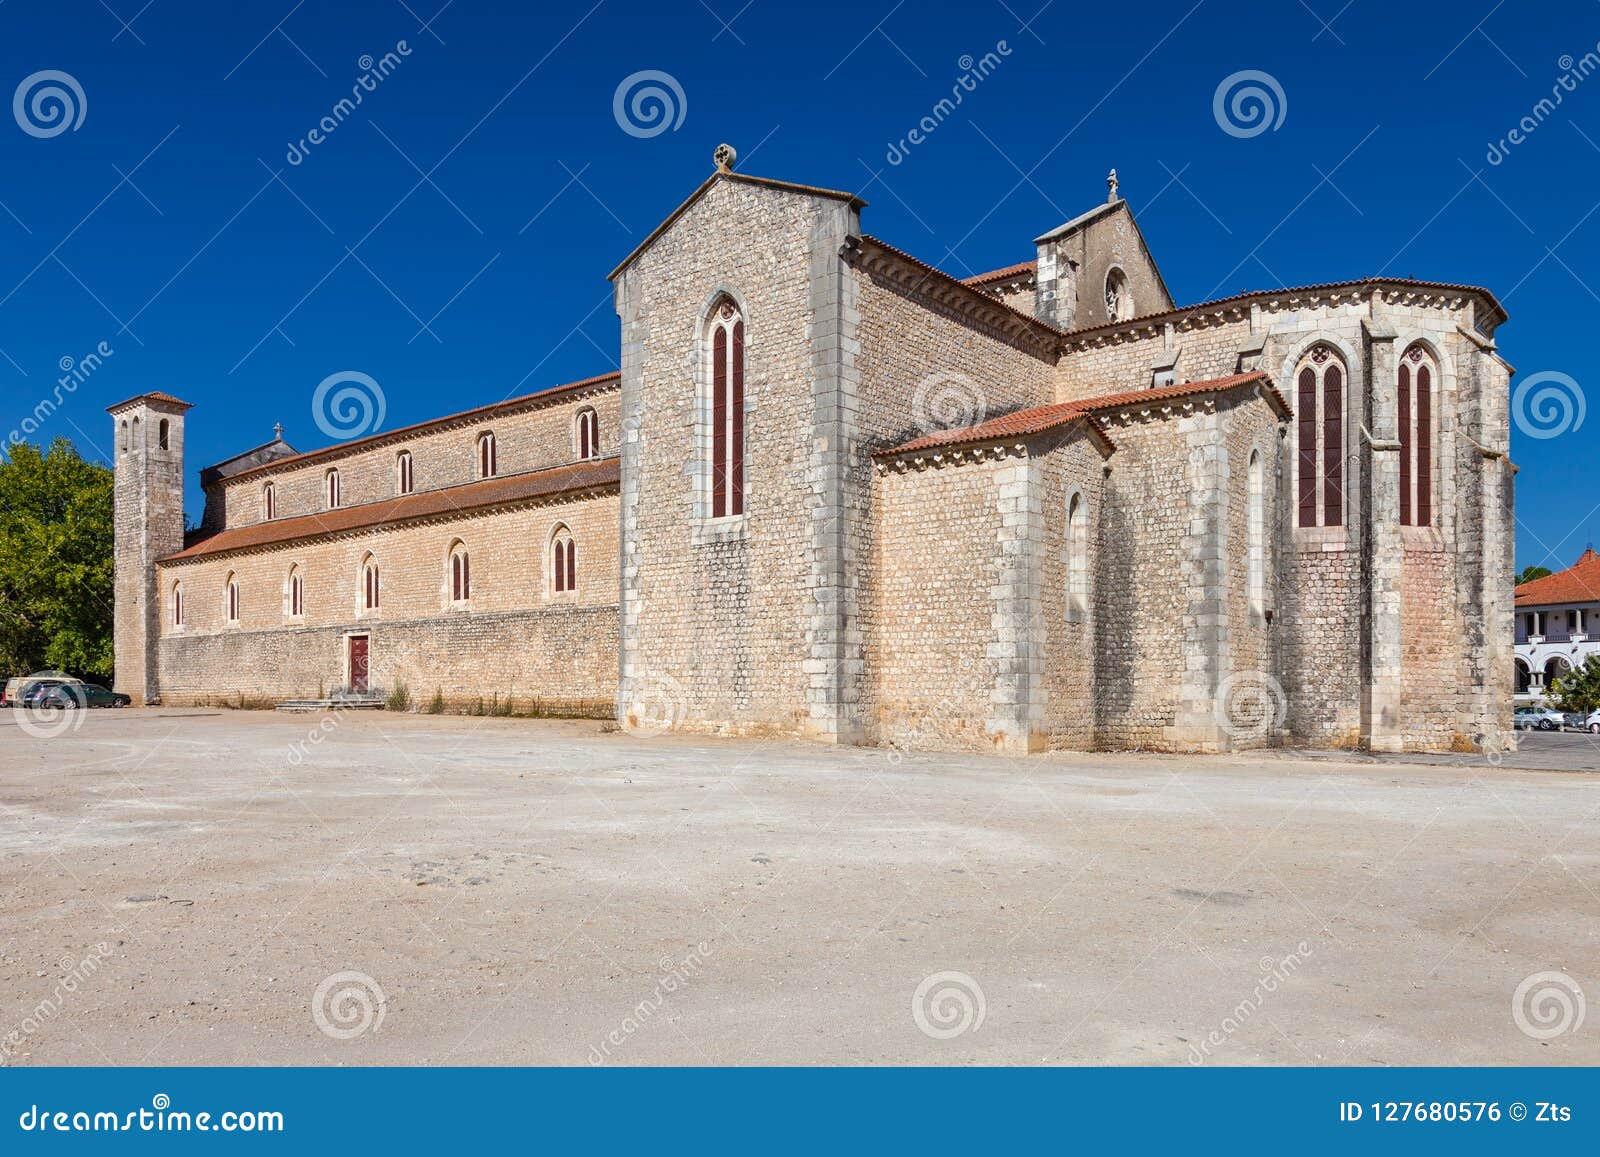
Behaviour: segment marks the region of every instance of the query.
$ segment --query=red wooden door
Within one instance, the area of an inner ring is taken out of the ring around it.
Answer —
[[[353,693],[366,693],[369,686],[369,638],[365,636],[350,636],[349,641],[349,686]]]

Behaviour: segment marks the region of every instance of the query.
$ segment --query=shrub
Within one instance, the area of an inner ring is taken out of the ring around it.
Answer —
[[[411,705],[411,699],[408,686],[402,681],[397,680],[393,689],[387,697],[385,704],[387,711],[408,711]]]
[[[435,694],[429,703],[426,709],[426,713],[437,715],[443,713],[445,705],[442,693],[442,688],[436,688]]]

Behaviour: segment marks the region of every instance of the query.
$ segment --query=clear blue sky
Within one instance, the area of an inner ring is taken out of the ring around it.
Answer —
[[[190,470],[267,439],[278,420],[301,450],[328,442],[311,419],[311,393],[329,373],[358,369],[383,386],[387,428],[615,368],[618,326],[604,274],[709,172],[716,142],[736,144],[744,171],[863,191],[866,229],[960,275],[1030,258],[1030,238],[1101,200],[1113,164],[1176,298],[1185,303],[1245,290],[1386,273],[1486,285],[1511,312],[1500,345],[1521,376],[1563,372],[1587,390],[1600,374],[1588,360],[1600,298],[1600,74],[1579,81],[1497,165],[1485,156],[1600,41],[1600,5],[1540,4],[1535,20],[1490,0],[1405,4],[1334,0],[1086,5],[1028,0],[787,5],[773,0],[542,5],[430,0],[221,3],[166,0],[8,0],[0,3],[0,97],[43,69],[69,73],[85,94],[82,123],[47,137],[0,116],[0,434],[15,428],[54,387],[58,364],[107,343],[115,351],[36,436],[68,435],[93,456],[110,450],[105,404],[153,388],[190,400]],[[1549,440],[1518,434],[1518,562],[1566,566],[1600,530],[1593,439],[1600,412]],[[1251,138],[1222,132],[1212,107],[1219,81],[1241,69],[1270,73],[1285,93],[1283,123]],[[682,124],[647,138],[622,131],[612,107],[619,82],[643,69],[669,73],[684,93]],[[285,156],[363,76],[363,56],[380,57],[403,40],[410,52],[339,127],[292,165]],[[1007,50],[956,111],[896,166],[884,157],[983,54]]]

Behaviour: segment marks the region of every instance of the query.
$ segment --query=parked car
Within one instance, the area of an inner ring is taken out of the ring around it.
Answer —
[[[59,683],[78,684],[81,680],[61,672],[49,671],[11,678],[5,681],[3,692],[0,692],[0,706],[18,707],[23,705],[22,701],[25,692],[40,681],[49,680]]]
[[[1600,710],[1595,710],[1586,715],[1578,714],[1569,717],[1569,722],[1578,729],[1594,734],[1600,734]]]
[[[1515,710],[1513,718],[1514,729],[1527,730],[1556,731],[1561,729],[1565,721],[1565,715],[1552,709],[1535,707],[1523,707]]]
[[[28,705],[46,709],[72,709],[98,707],[125,707],[131,703],[131,698],[124,694],[116,693],[102,686],[88,683],[56,683],[52,682],[30,693]]]

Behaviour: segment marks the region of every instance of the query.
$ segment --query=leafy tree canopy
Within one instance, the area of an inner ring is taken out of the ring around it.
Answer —
[[[9,447],[9,457],[0,456],[0,675],[15,675],[48,668],[108,679],[113,669],[112,631],[114,587],[113,530],[113,471],[83,459],[67,438],[57,438],[46,451],[26,442]]]
[[[1585,663],[1553,681],[1549,689],[1549,697],[1557,709],[1565,712],[1586,713],[1600,709],[1600,655],[1591,655]]]
[[[1544,566],[1531,565],[1524,568],[1515,575],[1514,584],[1519,586],[1536,579],[1546,577],[1554,572]]]

